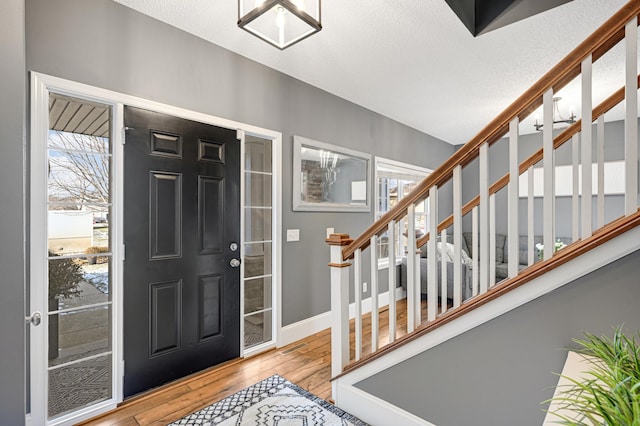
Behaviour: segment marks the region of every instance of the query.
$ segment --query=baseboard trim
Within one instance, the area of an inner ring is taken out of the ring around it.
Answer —
[[[282,347],[303,339],[306,337],[324,330],[330,327],[331,321],[331,312],[326,312],[281,328],[281,332],[277,340],[277,347]]]
[[[319,332],[325,330],[330,327],[331,321],[331,312],[329,311],[310,318],[291,324],[281,328],[277,341],[277,347],[282,347],[303,339],[311,335]],[[378,295],[378,306],[381,308],[389,305],[389,293],[385,292]],[[363,299],[362,308],[363,314],[371,311],[371,298]],[[396,290],[396,301],[406,297],[406,291],[399,287]],[[349,314],[350,318],[355,318],[355,303],[349,305]]]
[[[435,426],[435,425],[408,412],[401,408],[352,386],[346,386],[334,381],[332,384],[332,394],[335,400],[340,402],[337,406],[343,410],[350,413],[355,413],[361,420],[370,424],[390,425],[399,426]]]

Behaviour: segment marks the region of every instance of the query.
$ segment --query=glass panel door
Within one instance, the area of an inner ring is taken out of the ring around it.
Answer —
[[[244,184],[245,188],[244,209],[244,240],[243,245],[244,287],[244,351],[258,348],[273,341],[273,317],[272,250],[273,246],[272,231],[274,221],[272,197],[273,191],[272,140],[246,135],[245,140],[244,171],[245,175]]]
[[[47,244],[48,290],[47,411],[49,421],[113,398],[113,353],[112,230],[110,220],[112,216],[112,145],[110,136],[112,111],[110,106],[51,93],[49,100],[49,127],[47,145]]]

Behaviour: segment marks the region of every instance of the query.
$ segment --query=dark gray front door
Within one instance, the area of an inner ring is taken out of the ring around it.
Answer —
[[[239,258],[239,249],[231,251],[232,243],[240,243],[240,146],[235,131],[131,107],[125,107],[124,120],[127,128],[125,148],[124,192],[124,237],[126,250],[124,266],[124,358],[125,362],[124,395],[129,396],[239,356],[240,352],[240,291],[239,268],[231,266],[232,259]]]

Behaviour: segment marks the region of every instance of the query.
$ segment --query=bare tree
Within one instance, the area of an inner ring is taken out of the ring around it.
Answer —
[[[49,139],[49,191],[52,200],[68,203],[82,205],[109,202],[109,171],[110,167],[109,144],[108,139],[95,136],[57,131],[51,133]],[[69,209],[68,204],[64,209]]]

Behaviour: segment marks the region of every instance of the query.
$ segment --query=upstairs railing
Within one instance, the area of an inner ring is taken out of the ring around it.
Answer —
[[[399,311],[396,302],[397,273],[393,259],[400,246],[407,247],[404,272],[406,283],[406,336],[424,333],[583,253],[594,246],[640,222],[638,210],[638,67],[638,17],[640,13],[640,0],[633,0],[628,3],[479,133],[353,241],[347,234],[333,234],[327,241],[331,246],[332,368],[333,376],[341,374],[347,365],[357,365],[397,345]],[[605,114],[624,108],[623,160],[617,169],[624,167],[623,190],[624,206],[618,211],[620,217],[605,223],[605,150],[617,141],[605,140]],[[593,63],[611,51],[614,57],[620,49],[624,58],[624,86],[593,108]],[[581,118],[559,133],[554,130],[554,94],[573,81],[581,86]],[[523,140],[521,122],[540,107],[542,111],[541,148],[524,161],[519,161],[519,142]],[[388,241],[389,264],[388,273],[388,325],[380,326],[378,271],[379,243],[381,236]],[[371,324],[366,343],[363,328],[363,251],[370,249]],[[490,180],[492,168],[490,147],[502,139],[508,154],[508,172],[498,179]],[[557,178],[556,155],[569,140],[571,162],[564,167],[571,174]],[[429,213],[425,235],[416,232],[415,208],[426,200]],[[352,348],[349,342],[350,267],[353,267],[354,320],[355,336]],[[477,196],[463,202],[463,176],[478,183]],[[571,215],[571,235],[556,235],[557,219]],[[506,220],[506,241],[501,251],[496,229],[501,220]],[[556,188],[557,180],[570,181],[568,195],[560,194]],[[537,180],[542,186],[542,215],[536,213],[538,194]],[[438,205],[443,203],[452,213],[438,220]],[[558,198],[571,199],[570,207],[558,212]],[[507,211],[495,207],[497,198],[502,204],[506,198]],[[426,289],[422,290],[422,272],[426,265]],[[426,294],[426,316],[420,299]],[[381,333],[388,333],[388,341],[380,342]],[[426,260],[419,252],[426,244]],[[497,264],[507,268],[498,275]],[[560,252],[551,248],[567,244]],[[536,237],[536,223],[543,233]],[[451,190],[441,191],[446,184]],[[526,230],[520,223],[527,222]]]

